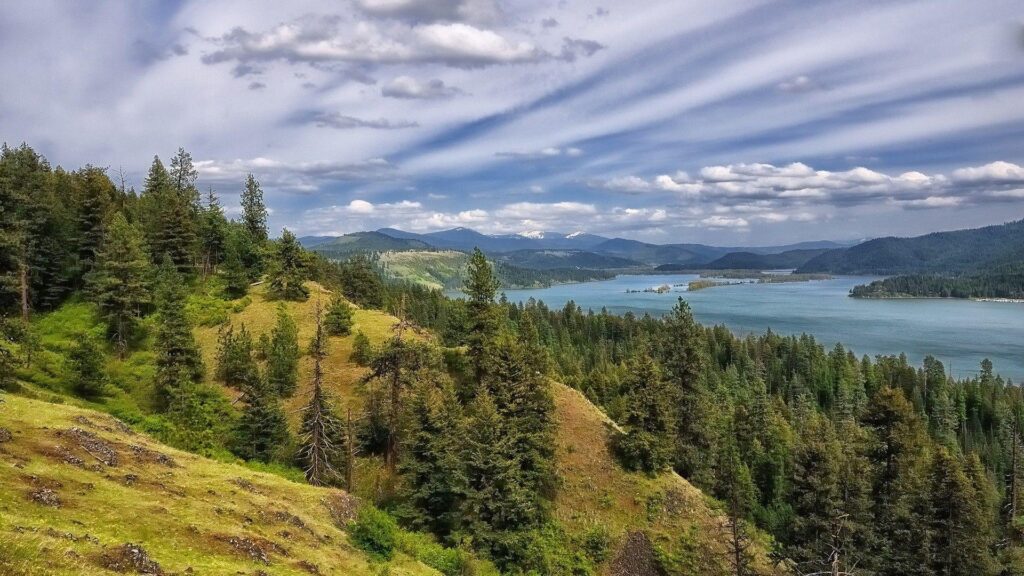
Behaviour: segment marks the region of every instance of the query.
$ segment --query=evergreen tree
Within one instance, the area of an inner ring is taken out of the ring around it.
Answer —
[[[188,273],[194,266],[194,252],[197,243],[196,214],[190,198],[191,192],[180,192],[177,188],[177,178],[168,173],[158,157],[155,157],[146,179],[142,197],[146,210],[146,224],[145,228],[148,242],[154,261],[162,261],[165,254],[169,257],[180,273]]]
[[[353,340],[352,352],[350,358],[352,361],[361,366],[367,366],[372,359],[373,353],[372,347],[368,338],[362,331],[358,331]]]
[[[146,281],[152,271],[143,244],[143,236],[133,225],[129,224],[121,213],[117,213],[112,219],[101,249],[96,255],[97,261],[94,271],[87,276],[88,285],[107,324],[109,333],[122,351],[137,337],[140,330],[140,319],[143,309],[151,300]]]
[[[182,449],[210,456],[214,455],[225,448],[224,439],[229,436],[233,425],[233,412],[229,402],[221,391],[206,385],[194,382],[190,378],[184,377],[171,387],[166,417],[175,426],[166,439],[173,445]]]
[[[937,576],[948,576],[969,574],[982,576],[996,574],[997,570],[989,548],[992,532],[991,519],[985,514],[984,505],[971,480],[964,472],[961,462],[945,448],[939,448],[933,461],[930,482],[930,496],[932,500],[932,569]]]
[[[216,195],[211,188],[208,194],[206,207],[201,212],[199,236],[202,256],[202,265],[204,278],[215,271],[224,259],[227,241],[227,221],[222,208]],[[235,253],[236,266],[240,264],[237,253]],[[234,291],[235,287],[230,290]]]
[[[254,382],[259,381],[258,369],[253,356],[253,345],[251,336],[244,324],[236,334],[232,325],[228,324],[220,328],[218,340],[216,377],[228,386],[242,389]]]
[[[181,280],[169,256],[165,256],[158,272],[158,283],[157,299],[159,318],[156,338],[157,368],[155,380],[158,404],[166,410],[174,386],[185,378],[198,383],[204,375],[204,365],[193,334],[191,325],[185,313],[185,296]]]
[[[239,298],[246,295],[250,285],[250,275],[243,262],[239,245],[238,234],[234,234],[229,237],[226,246],[222,271],[225,282],[225,293],[232,298]]]
[[[315,332],[311,348],[314,359],[313,376],[313,388],[309,402],[303,409],[302,422],[300,429],[301,441],[299,452],[299,459],[304,468],[307,481],[315,485],[325,485],[335,480],[340,473],[336,466],[340,462],[346,468],[353,464],[345,461],[348,453],[345,443],[347,439],[341,424],[334,413],[329,396],[323,388],[323,370],[322,363],[326,355],[326,337],[319,302],[315,312]]]
[[[243,223],[252,238],[260,245],[268,240],[267,218],[267,210],[264,204],[263,193],[259,183],[251,173],[247,175],[244,189],[241,196],[241,204],[243,212]]]
[[[539,517],[534,507],[535,502],[523,485],[520,462],[512,439],[507,433],[502,419],[493,400],[486,391],[481,391],[474,400],[470,411],[471,419],[467,427],[465,457],[467,492],[465,510],[466,531],[472,534],[478,549],[491,557],[501,566],[513,564],[522,558],[529,540],[526,531],[533,527],[532,521]]]
[[[488,391],[505,423],[506,430],[520,459],[523,483],[536,502],[536,510],[541,510],[541,493],[553,489],[555,481],[554,456],[554,402],[547,379],[538,370],[534,360],[527,356],[526,349],[510,331],[504,331],[495,339],[488,363],[490,368],[484,382],[484,388]]]
[[[289,440],[286,416],[275,391],[271,390],[265,382],[258,381],[248,387],[245,397],[246,405],[236,425],[233,452],[243,459],[268,462],[276,457]]]
[[[69,354],[70,370],[69,375],[72,387],[76,394],[88,399],[94,399],[103,394],[108,379],[104,367],[104,354],[93,338],[83,334],[76,341]]]
[[[327,334],[334,336],[346,336],[350,334],[353,323],[353,308],[347,301],[339,297],[335,297],[332,301],[325,317],[325,327]]]
[[[755,487],[748,467],[740,458],[738,447],[730,434],[723,451],[719,456],[718,473],[718,495],[725,502],[727,519],[724,526],[727,545],[728,561],[735,576],[744,576],[753,573],[753,555],[751,549],[753,544],[745,520],[752,511],[757,500]]]
[[[672,410],[671,400],[662,375],[650,356],[643,354],[630,365],[624,386],[627,390],[625,398],[625,414],[623,421],[625,432],[616,438],[616,448],[627,468],[652,473],[663,471],[671,465],[675,430],[675,415]]]
[[[93,270],[104,244],[107,231],[107,224],[113,212],[116,192],[113,184],[107,176],[105,170],[91,166],[87,166],[74,174],[77,185],[77,225],[79,238],[78,247],[79,266],[84,275]]]
[[[486,373],[487,361],[487,350],[497,330],[498,320],[494,303],[498,285],[491,266],[480,249],[476,248],[469,259],[466,284],[463,290],[467,296],[469,323],[467,334],[468,352],[477,382],[481,383]]]
[[[282,397],[289,397],[294,394],[297,384],[297,374],[298,364],[301,354],[297,338],[298,330],[294,321],[282,303],[277,306],[277,321],[271,332],[269,347],[266,352],[267,358],[267,383],[270,390]]]
[[[171,168],[169,174],[170,181],[176,194],[185,205],[191,208],[192,216],[198,216],[201,210],[200,199],[200,194],[196,184],[198,173],[194,166],[190,153],[179,147],[177,152],[171,161]]]
[[[417,383],[410,406],[412,429],[400,470],[407,486],[405,495],[409,509],[406,513],[415,528],[428,530],[441,538],[446,538],[459,529],[463,513],[461,507],[466,494],[466,478],[462,460],[465,429],[460,403],[450,382],[424,380]]]
[[[25,144],[13,149],[5,144],[0,149],[0,287],[7,302],[15,302],[23,320],[27,323],[32,306],[40,301],[46,269],[62,263],[62,259],[51,251],[53,241],[60,241],[48,236],[51,221],[48,215],[60,207],[54,203],[48,202],[52,180],[50,167],[46,160]]]
[[[302,285],[306,277],[306,269],[302,249],[293,233],[285,229],[277,244],[276,255],[269,274],[269,285],[268,294],[275,298],[290,300],[305,300],[308,296],[308,290]]]

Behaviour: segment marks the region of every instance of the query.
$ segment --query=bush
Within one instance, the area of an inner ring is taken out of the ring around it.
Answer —
[[[324,326],[328,334],[332,336],[346,336],[350,334],[353,323],[353,308],[343,298],[335,298],[328,309],[324,319]]]
[[[355,520],[350,523],[348,530],[353,543],[359,548],[380,559],[391,560],[396,546],[399,531],[395,520],[387,513],[367,504],[361,507]]]
[[[360,331],[356,333],[353,342],[351,357],[352,361],[361,366],[365,366],[369,364],[373,354],[370,342],[367,336]]]

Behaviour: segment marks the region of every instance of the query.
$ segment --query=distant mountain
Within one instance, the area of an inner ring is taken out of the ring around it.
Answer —
[[[750,252],[735,252],[727,254],[701,267],[714,270],[728,270],[733,269],[756,270],[794,269],[802,266],[810,260],[824,253],[826,249],[796,249],[774,254],[757,254]]]
[[[461,227],[442,231],[420,234],[389,228],[381,228],[378,232],[395,238],[416,239],[439,248],[469,251],[477,247],[486,252],[508,252],[527,249],[576,249],[585,250],[607,240],[607,238],[580,232],[566,234],[558,232],[534,231],[518,234],[489,235],[467,228]]]
[[[614,269],[628,269],[647,268],[645,264],[637,261],[610,255],[580,250],[566,250],[553,249],[549,250],[523,250],[493,255],[496,261],[520,267],[541,270],[566,269],[605,270]]]
[[[314,246],[335,240],[339,236],[304,236],[298,238],[299,243],[306,248],[311,248]]]
[[[330,257],[344,257],[352,254],[366,252],[400,251],[415,250],[430,250],[434,248],[421,240],[397,238],[377,232],[357,232],[334,238],[312,245],[311,249]]]
[[[871,240],[846,249],[830,250],[810,260],[799,268],[797,272],[826,272],[844,274],[882,274],[933,273],[948,274],[974,271],[1024,261],[1024,219],[1006,224],[973,229],[934,233],[910,238],[887,237]]]

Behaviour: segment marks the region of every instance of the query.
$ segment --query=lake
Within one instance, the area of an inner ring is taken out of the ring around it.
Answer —
[[[976,373],[981,360],[986,357],[992,360],[995,371],[1018,382],[1024,379],[1024,304],[930,299],[873,300],[849,298],[848,293],[852,287],[875,279],[863,277],[837,277],[831,280],[795,283],[729,285],[688,292],[684,286],[699,277],[691,274],[672,275],[625,275],[606,281],[560,285],[549,288],[505,291],[511,301],[542,300],[550,307],[559,308],[571,299],[584,309],[599,310],[603,307],[612,313],[664,314],[681,297],[688,301],[697,320],[707,325],[723,324],[737,334],[761,333],[769,329],[781,334],[809,334],[828,347],[840,342],[858,355],[895,354],[904,352],[917,366],[927,353],[941,359],[949,373],[961,377]],[[663,284],[675,285],[669,293],[627,293],[627,290],[642,290]]]

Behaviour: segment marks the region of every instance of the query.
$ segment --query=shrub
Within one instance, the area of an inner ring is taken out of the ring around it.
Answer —
[[[353,342],[351,360],[360,366],[364,366],[368,365],[372,357],[372,347],[367,336],[360,331],[356,333]]]
[[[389,514],[370,505],[364,505],[360,509],[355,520],[349,526],[349,533],[354,544],[361,549],[380,559],[388,560],[392,558],[397,543],[398,529],[396,522]]]
[[[343,298],[335,298],[330,305],[324,319],[324,326],[328,334],[334,336],[346,336],[350,334],[353,323],[353,308]]]

